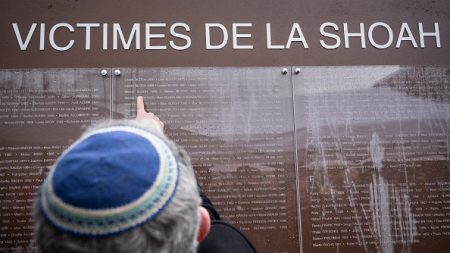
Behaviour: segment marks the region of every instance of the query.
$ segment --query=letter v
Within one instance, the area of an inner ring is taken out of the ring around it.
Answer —
[[[35,23],[33,23],[24,42],[20,33],[17,23],[12,23],[13,28],[18,42],[21,50],[26,50],[33,34],[36,28],[37,24]]]

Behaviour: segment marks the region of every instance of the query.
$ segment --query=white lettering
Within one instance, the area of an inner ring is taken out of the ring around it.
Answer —
[[[366,48],[365,36],[364,29],[364,23],[360,23],[360,31],[355,33],[350,33],[348,30],[348,24],[346,23],[344,23],[344,40],[345,48],[349,48],[349,37],[360,37],[361,42],[361,46],[362,48]]]
[[[36,23],[32,23],[32,24],[25,40],[24,42],[23,40],[19,30],[17,23],[12,23],[13,28],[16,36],[17,41],[18,41],[20,49],[22,50],[26,50],[30,41],[35,30],[37,25]]]
[[[226,44],[228,40],[228,33],[226,27],[219,23],[206,23],[205,26],[205,37],[206,49],[219,49],[223,48]],[[218,28],[222,31],[223,39],[221,43],[217,45],[213,45],[211,44],[210,33],[210,29],[212,28]]]
[[[233,23],[232,25],[233,45],[233,49],[253,49],[253,45],[239,45],[238,42],[238,38],[251,38],[251,34],[239,33],[237,32],[238,28],[243,27],[252,27],[252,24],[250,23]]]
[[[151,28],[162,28],[166,27],[166,24],[164,23],[147,23],[145,27],[146,41],[146,49],[149,50],[153,49],[158,50],[164,50],[168,48],[164,45],[151,45],[151,39],[154,38],[161,38],[159,39],[165,38],[165,34],[155,34],[151,33]]]
[[[335,23],[327,22],[325,23],[323,23],[320,27],[320,34],[326,37],[332,38],[337,41],[335,42],[337,43],[330,45],[326,44],[324,40],[320,40],[320,42],[321,46],[327,49],[335,49],[339,47],[341,43],[341,40],[339,36],[338,35],[326,32],[325,33],[325,28],[329,26],[333,27],[334,30],[338,32],[339,28]]]
[[[91,48],[91,28],[100,27],[100,24],[98,23],[77,23],[77,25],[75,26],[85,28],[85,48],[86,50],[90,50]]]
[[[170,28],[170,32],[172,36],[182,39],[186,41],[186,43],[184,46],[180,46],[176,45],[174,41],[170,40],[169,42],[172,48],[173,48],[177,50],[183,50],[188,49],[191,45],[191,38],[187,35],[178,33],[174,30],[178,27],[182,27],[188,32],[190,31],[190,27],[187,24],[183,23],[174,23]]]
[[[267,42],[266,44],[268,49],[284,49],[284,45],[274,45],[272,44],[271,29],[271,25],[270,23],[266,23],[266,36]]]
[[[401,29],[400,30],[398,39],[396,44],[396,48],[400,48],[402,41],[411,41],[412,44],[414,48],[417,48],[418,46],[416,41],[407,23],[402,23]],[[406,37],[404,36],[405,32],[406,30],[407,35]]]
[[[103,25],[103,50],[107,50],[108,48],[108,25],[109,24],[105,23]]]
[[[425,44],[424,39],[425,36],[431,37],[435,37],[436,47],[439,48],[441,47],[440,38],[439,25],[436,21],[434,24],[434,28],[435,28],[434,32],[424,32],[422,23],[419,23],[419,27],[420,43],[421,48],[425,48]]]
[[[133,39],[135,36],[135,47],[136,49],[140,49],[140,24],[138,23],[133,24],[132,31],[131,29],[130,35],[127,41],[126,41],[121,28],[120,24],[114,22],[113,27],[113,49],[116,50],[118,49],[118,35],[120,38],[123,46],[127,51],[130,47]]]
[[[290,35],[289,34],[289,39],[287,43],[286,48],[290,48],[292,42],[301,42],[305,48],[309,48],[305,38],[303,34],[300,26],[298,23],[294,23],[292,27]],[[295,33],[299,34],[298,35],[298,37],[295,37]]]
[[[45,23],[41,23],[40,28],[40,37],[39,48],[42,52],[45,48]]]
[[[56,50],[61,51],[65,51],[71,48],[74,44],[74,40],[70,40],[68,44],[65,46],[58,46],[55,41],[55,36],[54,36],[57,29],[61,28],[59,27],[64,27],[68,29],[69,29],[70,32],[74,32],[74,27],[67,23],[58,23],[51,28],[49,35],[49,41],[52,47]]]
[[[393,40],[393,32],[391,28],[386,23],[380,22],[376,22],[369,27],[368,34],[368,38],[370,43],[376,48],[382,49],[387,48],[392,44]],[[376,27],[380,27],[379,26],[383,27],[387,30],[388,34],[388,39],[386,43],[384,44],[379,44],[376,42],[375,41],[373,37],[373,31]]]

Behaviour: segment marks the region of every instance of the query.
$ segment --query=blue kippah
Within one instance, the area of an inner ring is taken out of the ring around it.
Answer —
[[[94,131],[83,137],[66,150],[59,158],[53,167],[42,187],[39,201],[40,207],[46,219],[57,228],[76,234],[92,236],[108,235],[122,232],[143,224],[163,210],[170,201],[176,191],[178,180],[178,162],[168,145],[159,137],[146,131],[132,127],[124,126],[114,126]]]

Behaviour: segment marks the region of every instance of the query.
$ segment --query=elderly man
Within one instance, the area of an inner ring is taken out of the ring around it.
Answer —
[[[125,120],[99,123],[90,128],[57,159],[41,188],[37,198],[35,212],[35,234],[39,248],[44,253],[83,252],[131,252],[135,253],[154,252],[209,252],[213,253],[230,252],[256,252],[253,246],[240,232],[230,225],[221,221],[210,201],[199,190],[188,155],[165,136],[163,132],[163,123],[154,114],[145,111],[142,97],[138,97],[137,102],[137,120]]]

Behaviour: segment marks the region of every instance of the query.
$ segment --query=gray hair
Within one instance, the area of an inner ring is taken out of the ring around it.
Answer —
[[[180,162],[180,176],[177,191],[165,210],[143,225],[114,236],[96,237],[83,237],[60,231],[46,221],[39,209],[36,200],[34,213],[35,219],[35,236],[40,250],[44,253],[91,253],[110,252],[123,253],[127,252],[142,253],[162,252],[187,253],[196,252],[197,244],[196,238],[199,221],[199,213],[198,208],[200,204],[200,199],[194,172],[191,165],[189,157],[185,151],[167,138],[163,134],[159,134],[169,145]],[[85,133],[95,130],[110,126],[121,125],[131,126],[158,134],[152,122],[145,120],[121,120],[117,121],[100,122],[90,127]]]

